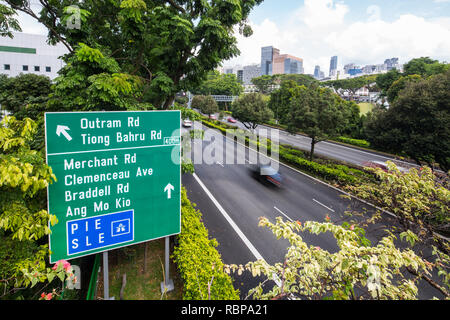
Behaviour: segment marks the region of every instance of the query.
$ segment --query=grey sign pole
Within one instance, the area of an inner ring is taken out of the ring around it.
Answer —
[[[161,282],[161,291],[162,293],[166,293],[170,292],[174,290],[174,283],[172,279],[170,279],[170,269],[169,271],[170,263],[169,259],[170,253],[170,237],[166,237],[165,240],[165,281]]]
[[[113,298],[110,298],[109,293],[109,266],[108,251],[104,251],[106,252],[103,252],[103,270],[104,296],[104,300],[114,300],[114,296]]]

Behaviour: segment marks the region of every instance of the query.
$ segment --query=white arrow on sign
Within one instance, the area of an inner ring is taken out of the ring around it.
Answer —
[[[70,129],[70,128],[66,126],[64,126],[58,125],[57,127],[56,134],[60,137],[62,133],[66,139],[70,142],[72,139],[72,137],[66,132],[71,130]]]
[[[171,199],[171,194],[172,196],[171,192],[175,190],[174,186],[169,183],[164,190],[164,192],[167,192],[168,194],[168,199]]]

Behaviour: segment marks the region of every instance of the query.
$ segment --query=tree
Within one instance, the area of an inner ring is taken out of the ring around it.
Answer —
[[[208,95],[204,99],[200,109],[202,113],[207,114],[210,118],[211,114],[214,114],[219,111],[218,105],[217,103],[212,96]]]
[[[262,94],[258,93],[250,93],[240,97],[233,103],[232,108],[232,116],[244,124],[245,127],[250,130],[255,130],[258,126],[260,124],[267,122],[273,118],[273,112],[268,108],[266,100]]]
[[[12,117],[6,116],[0,124],[0,298],[19,298],[27,293],[22,289],[31,288],[37,289],[37,283],[52,282],[57,276],[62,282],[71,272],[70,265],[64,265],[53,268],[48,267],[46,263],[49,252],[48,244],[42,244],[42,239],[48,236],[50,232],[49,225],[56,225],[57,218],[46,211],[46,187],[55,180],[51,168],[46,165],[43,154],[30,148],[30,142],[33,141],[36,130],[36,123],[29,119],[19,121]],[[60,288],[62,284],[57,284]]]
[[[172,104],[176,93],[197,87],[206,77],[207,73],[218,67],[222,61],[230,59],[238,55],[237,40],[234,34],[235,27],[239,26],[240,32],[246,36],[251,35],[251,30],[247,23],[247,19],[252,9],[264,0],[208,1],[187,0],[167,1],[135,0],[109,1],[107,5],[101,1],[95,0],[39,1],[40,5],[39,12],[34,10],[29,1],[4,0],[11,10],[23,12],[38,21],[49,29],[48,37],[51,44],[59,42],[66,46],[72,56],[80,42],[91,48],[97,49],[106,57],[113,59],[120,68],[121,73],[139,77],[145,88],[143,102],[148,102],[161,109],[168,109]],[[75,11],[79,19],[79,28],[69,28],[68,23],[74,16]]]
[[[287,81],[282,81],[280,88],[272,92],[270,96],[269,106],[275,115],[275,119],[279,121],[281,124],[285,124],[288,122],[290,105],[292,99],[295,94],[297,88],[299,87],[296,82],[291,80]]]
[[[350,191],[358,196],[375,204],[379,207],[394,214],[399,226],[400,237],[408,240],[412,247],[431,243],[434,248],[434,255],[438,259],[433,266],[441,270],[447,278],[447,284],[443,286],[438,284],[425,274],[420,276],[447,297],[450,297],[448,278],[449,261],[448,257],[450,250],[449,242],[438,235],[450,236],[450,191],[446,185],[440,182],[429,167],[423,167],[419,169],[412,168],[408,173],[400,172],[394,163],[388,162],[388,172],[379,169],[370,169],[377,175],[378,183],[365,183],[356,187],[349,187]],[[448,256],[445,265],[440,265],[440,257]],[[423,258],[430,260],[423,252]],[[417,276],[417,271],[412,273]]]
[[[376,81],[374,76],[364,76],[362,77],[351,78],[349,79],[337,80],[325,82],[325,86],[331,86],[338,92],[346,92],[352,101],[355,95],[358,90],[366,86],[368,86]]]
[[[243,87],[238,81],[236,74],[220,74],[217,70],[209,73],[207,78],[196,90],[192,90],[194,94],[203,95],[218,95],[235,96],[239,96],[243,91]]]
[[[418,163],[425,162],[431,167],[436,161],[446,173],[450,168],[450,108],[449,104],[450,98],[450,69],[446,73],[407,83],[405,88],[400,91],[396,100],[389,110],[378,112],[376,116],[369,119],[366,128],[367,138],[372,145],[390,152],[406,155]]]
[[[439,61],[431,59],[428,57],[423,57],[419,58],[413,59],[412,60],[405,64],[403,68],[404,70],[404,75],[408,76],[409,75],[420,75],[422,76],[431,75],[430,71],[434,68],[429,68],[433,65],[435,68],[438,64],[439,66]]]
[[[387,92],[394,82],[398,80],[402,75],[397,69],[393,69],[388,72],[387,73],[378,75],[376,79],[376,83],[378,87],[381,91],[381,95],[383,96],[387,96]]]
[[[394,103],[397,98],[401,90],[403,90],[409,82],[413,81],[417,81],[421,79],[421,76],[416,74],[412,74],[414,75],[402,76],[397,80],[393,82],[387,91],[387,97],[389,101],[389,102]]]
[[[60,76],[55,79],[55,83],[53,87],[53,92],[48,103],[48,110],[53,111],[89,111],[94,110],[103,111],[114,111],[137,110],[153,109],[152,106],[143,102],[143,97],[147,88],[142,78],[123,72],[120,66],[115,59],[104,55],[99,49],[92,48],[81,42],[75,49],[75,53],[67,58],[68,64],[60,70]]]
[[[304,86],[300,86],[291,102],[288,118],[288,131],[294,133],[300,131],[304,133],[312,139],[311,143],[310,160],[312,160],[314,155],[315,145],[320,142],[338,136],[346,124],[345,113],[345,102],[340,98],[328,89],[319,87],[313,88],[308,88]]]
[[[270,93],[272,90],[272,88],[275,84],[275,77],[268,75],[265,75],[251,79],[252,83],[256,86],[259,92],[259,93],[266,94]]]
[[[0,78],[0,103],[3,109],[7,110],[14,115],[21,111],[26,111],[27,106],[31,104],[45,104],[51,91],[51,82],[49,78],[45,76],[32,74],[20,74],[19,76],[11,78],[4,76]]]
[[[293,295],[295,298],[340,300],[380,299],[405,300],[417,299],[418,289],[416,285],[417,279],[410,279],[404,276],[405,269],[409,268],[420,274],[430,275],[430,266],[410,249],[401,250],[395,247],[394,242],[395,238],[391,235],[384,237],[375,247],[366,239],[364,230],[354,225],[345,224],[341,226],[328,222],[324,223],[314,222],[285,222],[279,217],[274,225],[266,218],[261,218],[259,226],[269,228],[278,239],[282,238],[288,240],[290,244],[287,254],[282,262],[271,265],[263,260],[251,262],[246,265],[225,265],[225,271],[229,273],[234,272],[241,274],[246,270],[251,272],[254,277],[265,276],[266,280],[248,293],[251,298],[265,300],[274,300],[285,299]],[[339,250],[333,253],[309,244],[300,236],[305,232],[318,235],[330,232],[336,240]],[[264,283],[277,278],[278,284],[268,291],[263,289]]]
[[[13,36],[12,31],[17,31],[21,32],[22,31],[19,24],[18,20],[14,17],[16,12],[12,9],[0,3],[0,37],[4,37],[6,36],[12,38]]]

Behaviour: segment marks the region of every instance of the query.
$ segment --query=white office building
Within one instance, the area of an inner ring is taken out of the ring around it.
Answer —
[[[15,77],[22,73],[30,73],[47,76],[52,80],[58,76],[58,71],[65,65],[59,57],[69,52],[64,45],[60,44],[53,46],[47,44],[47,36],[41,35],[21,33],[14,33],[14,38],[4,37],[0,37],[0,74],[5,74],[11,77]]]

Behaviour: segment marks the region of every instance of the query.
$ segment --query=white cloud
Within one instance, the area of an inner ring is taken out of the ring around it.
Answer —
[[[345,4],[332,0],[304,0],[304,6],[299,9],[296,13],[296,16],[298,20],[303,22],[308,28],[312,29],[329,28],[343,23],[345,15],[348,13],[349,9]]]
[[[383,63],[386,58],[397,57],[404,63],[415,57],[428,56],[436,59],[450,61],[450,17],[427,19],[409,14],[401,15],[396,21],[382,21],[382,8],[372,5],[367,8],[367,16],[359,21],[347,21],[346,17],[350,9],[347,5],[337,1],[329,0],[305,0],[304,5],[294,12],[289,20],[275,22],[269,19],[264,20],[261,24],[252,24],[254,35],[248,39],[238,36],[241,56],[226,64],[238,63],[243,64],[256,63],[260,62],[260,51],[262,46],[273,45],[282,51],[303,58],[306,73],[313,73],[315,65],[320,65],[322,70],[327,74],[331,56],[338,55],[340,65],[352,62],[363,64],[376,64]]]

